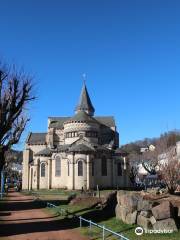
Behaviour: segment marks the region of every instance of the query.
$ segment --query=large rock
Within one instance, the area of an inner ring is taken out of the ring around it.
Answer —
[[[116,218],[119,219],[128,224],[134,224],[136,223],[137,215],[137,211],[135,211],[132,213],[129,211],[130,210],[118,204],[116,207],[115,212],[116,210]]]
[[[161,230],[164,231],[162,230],[170,231],[168,230],[172,231],[171,230],[174,232],[178,231],[177,227],[173,218],[169,218],[167,219],[162,220],[158,221],[155,221],[157,222],[153,225],[153,229],[156,230]]]
[[[155,220],[154,216],[151,216],[149,219],[152,225],[154,225],[156,222],[156,218]]]
[[[158,220],[170,218],[172,217],[172,214],[173,208],[170,202],[168,201],[163,201],[163,202],[159,204],[159,205],[152,208],[152,212],[154,217],[155,217],[156,220]]]
[[[139,202],[139,195],[138,197],[135,193],[134,195],[130,194],[125,194],[120,196],[119,195],[118,200],[119,204],[124,207],[128,208],[131,213],[135,211],[136,209],[137,211],[138,200]]]
[[[131,193],[132,192],[128,192],[124,190],[118,190],[117,195],[117,201],[120,206],[121,204],[121,200],[122,196],[127,195],[127,194],[130,195]]]
[[[143,227],[145,229],[151,229],[152,227],[152,225],[150,219],[145,217],[141,215],[138,215],[137,219],[137,223],[138,225]]]
[[[150,211],[144,211],[144,210],[140,212],[140,215],[145,216],[143,217],[150,218],[152,216],[152,212]]]
[[[150,211],[152,209],[153,203],[151,201],[140,198],[138,202],[137,210],[139,211],[143,211],[141,210],[146,211]]]
[[[128,213],[125,219],[125,222],[128,224],[135,224],[137,219],[137,211],[132,212],[134,213]]]
[[[128,209],[118,204],[117,205],[115,210],[116,214],[116,218],[122,220],[124,222],[126,222],[126,218],[127,214],[129,214],[130,213]]]

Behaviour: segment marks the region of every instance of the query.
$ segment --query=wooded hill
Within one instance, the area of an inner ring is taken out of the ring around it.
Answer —
[[[121,146],[121,149],[129,154],[133,153],[140,154],[140,149],[143,147],[147,147],[152,144],[152,145],[156,146],[156,143],[161,139],[166,138],[167,142],[167,147],[174,146],[176,145],[176,142],[180,141],[180,130],[174,130],[172,131],[166,132],[160,135],[160,137],[156,138],[146,138],[142,140],[138,140]]]

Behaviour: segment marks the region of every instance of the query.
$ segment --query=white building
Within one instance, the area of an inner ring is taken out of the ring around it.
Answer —
[[[117,131],[114,118],[110,116],[94,116],[95,110],[91,102],[86,86],[84,83],[80,97],[80,100],[75,110],[75,115],[72,117],[48,117],[48,128],[47,133],[30,133],[26,142],[23,157],[23,189],[49,189],[54,188],[77,189],[91,189],[96,188],[97,184],[101,188],[126,187],[130,184],[129,180],[128,167],[125,157],[122,157],[118,151],[119,141],[119,135]]]

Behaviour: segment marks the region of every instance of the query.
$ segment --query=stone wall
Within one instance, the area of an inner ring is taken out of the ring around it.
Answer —
[[[118,191],[117,196],[117,200],[118,204],[116,206],[116,218],[119,219],[128,224],[136,224],[144,228],[145,229],[164,230],[169,230],[178,231],[177,226],[177,221],[179,221],[177,212],[173,206],[169,201],[163,200],[161,202],[150,200],[145,199],[143,195],[142,196],[140,192],[128,191]]]

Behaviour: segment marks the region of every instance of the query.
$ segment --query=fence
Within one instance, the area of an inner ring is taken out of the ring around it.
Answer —
[[[82,227],[82,221],[89,223],[89,228],[91,232],[92,226],[93,225],[101,229],[102,229],[102,239],[105,240],[105,233],[106,231],[112,234],[113,235],[117,236],[120,240],[129,240],[129,239],[120,234],[113,231],[107,228],[106,227],[93,222],[90,220],[88,220],[80,216],[79,215],[80,223],[80,227]]]
[[[102,240],[105,240],[106,236],[105,235],[106,232],[112,233],[111,234],[116,236],[120,240],[129,240],[129,239],[120,234],[113,231],[109,229],[104,226],[98,224],[90,220],[88,220],[80,216],[75,215],[78,219],[79,217],[80,223],[80,228],[82,227],[82,223],[83,221],[87,223],[89,223],[89,228],[90,232],[92,230],[92,226],[95,226],[101,229],[102,229]],[[68,214],[68,211],[62,208],[60,208],[58,207],[61,214],[61,215]],[[57,208],[57,206],[48,202],[47,203],[47,207],[53,208]]]
[[[59,211],[58,212],[61,216],[68,215],[68,211],[67,210],[62,208],[58,208]],[[47,207],[52,208],[57,208],[57,206],[51,203],[47,202]]]

